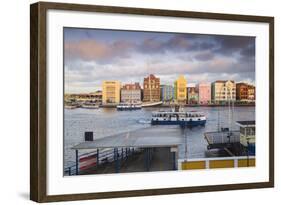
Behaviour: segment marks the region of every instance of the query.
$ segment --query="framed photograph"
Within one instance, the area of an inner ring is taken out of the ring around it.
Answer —
[[[44,202],[169,194],[259,188],[274,187],[274,17],[210,13],[87,5],[39,2],[31,5],[30,20],[30,59],[31,65],[30,110],[31,129],[30,142],[30,198],[35,201]]]

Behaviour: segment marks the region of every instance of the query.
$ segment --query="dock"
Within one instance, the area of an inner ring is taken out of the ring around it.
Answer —
[[[173,125],[165,126],[157,125],[132,131],[124,132],[98,139],[93,139],[79,143],[71,148],[75,153],[75,165],[69,167],[64,171],[68,175],[98,174],[119,173],[157,171],[179,170],[198,169],[220,168],[243,167],[255,166],[255,157],[241,154],[240,131],[232,131],[226,130],[218,132],[208,132],[204,133],[204,137],[208,143],[207,150],[217,149],[225,152],[219,157],[196,159],[189,159],[186,155],[183,159],[180,153],[183,149],[182,145],[186,145],[186,128]],[[88,153],[81,154],[83,150]]]
[[[115,173],[145,171],[152,171],[175,170],[177,169],[178,152],[178,146],[184,143],[184,131],[177,126],[166,126],[163,130],[163,126],[155,126],[147,128],[139,129],[134,131],[126,132],[90,141],[85,141],[71,148],[76,152],[76,165],[72,168],[74,168],[74,174],[105,173]],[[93,150],[91,153],[85,156],[80,156],[78,152],[82,150]],[[73,170],[68,170],[70,176],[73,172]],[[88,170],[84,168],[88,166]]]
[[[208,149],[212,149],[229,147],[229,145],[236,143],[240,143],[240,132],[238,131],[221,131],[219,132],[208,132],[204,133],[204,136],[208,144]]]

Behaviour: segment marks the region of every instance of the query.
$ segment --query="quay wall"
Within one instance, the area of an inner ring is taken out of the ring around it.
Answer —
[[[250,167],[254,167],[255,165],[255,156],[241,156],[239,157],[230,157],[212,158],[192,159],[179,159],[178,162],[178,170],[185,170],[204,169],[225,168],[231,168]]]

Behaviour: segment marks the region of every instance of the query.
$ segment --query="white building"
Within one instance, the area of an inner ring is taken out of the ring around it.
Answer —
[[[215,103],[217,103],[229,101],[235,101],[236,99],[236,85],[234,81],[230,80],[226,81],[225,81],[220,80],[216,81],[211,84],[212,94],[212,101]]]
[[[133,84],[125,84],[121,89],[121,102],[133,103],[137,103],[141,102],[141,88],[139,83],[135,83]]]

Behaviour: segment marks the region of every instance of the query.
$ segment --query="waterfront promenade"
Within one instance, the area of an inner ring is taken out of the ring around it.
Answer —
[[[135,153],[127,158],[127,159],[120,160],[120,164],[119,173],[141,172],[148,171],[165,171],[174,170],[173,159],[173,157],[170,151],[170,147],[163,147],[159,148],[155,148],[152,153],[151,160],[149,166],[149,170],[147,170],[145,162],[146,161],[145,156],[145,151],[143,150],[135,151]],[[79,173],[82,175],[87,174],[105,174],[116,173],[116,166],[114,162],[109,162],[101,165],[97,168],[98,167],[93,167],[85,171]]]

